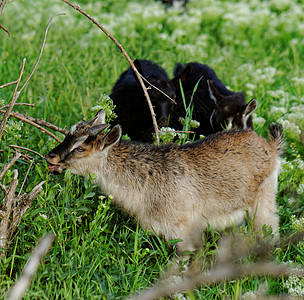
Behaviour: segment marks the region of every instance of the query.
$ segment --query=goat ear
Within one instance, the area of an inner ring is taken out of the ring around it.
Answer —
[[[100,125],[104,125],[105,123],[105,111],[101,109],[101,110],[98,111],[94,118],[91,119],[86,122],[86,125],[93,127],[94,126]]]
[[[224,98],[218,91],[214,86],[211,80],[209,78],[207,81],[210,97],[215,103],[216,105],[219,104],[220,101]]]
[[[190,74],[192,69],[191,66],[188,65],[187,67],[182,70],[180,66],[179,67],[180,63],[177,67],[177,64],[175,68],[174,74],[178,74],[172,79],[171,78],[171,83],[174,88],[178,88],[179,86],[179,81],[181,80],[182,83],[186,81],[188,78]],[[180,72],[177,70],[181,70]]]
[[[252,99],[248,104],[246,104],[243,114],[243,117],[247,117],[247,118],[254,112],[257,107],[257,103],[256,99]]]
[[[117,142],[118,143],[122,135],[121,125],[115,125],[111,130],[103,139],[103,149],[114,146]]]

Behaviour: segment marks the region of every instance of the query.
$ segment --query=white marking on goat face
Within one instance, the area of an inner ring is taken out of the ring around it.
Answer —
[[[71,148],[70,151],[71,152],[82,144],[84,140],[85,141],[88,137],[88,135],[85,136],[84,136],[77,138],[77,139]]]

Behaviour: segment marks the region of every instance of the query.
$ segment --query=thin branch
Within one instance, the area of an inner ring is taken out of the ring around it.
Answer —
[[[16,112],[11,112],[10,115],[21,120],[30,124],[39,129],[44,133],[48,134],[49,135],[53,138],[58,142],[61,143],[61,140],[55,136],[55,135],[46,129],[32,121],[25,117],[24,116],[23,114]],[[0,110],[0,112],[4,112],[4,110]]]
[[[0,140],[1,140],[5,126],[10,115],[10,113],[15,103],[19,96],[18,87],[23,73],[26,60],[24,57],[23,61],[19,77],[16,83],[16,85],[11,102],[10,102],[9,106],[4,115],[0,125]]]
[[[49,21],[46,28],[43,41],[39,55],[35,65],[31,73],[19,91],[19,93],[23,90],[26,85],[33,75],[38,65],[41,58],[44,47],[45,46],[46,38],[48,31],[50,25],[54,17],[56,17],[58,15],[65,15],[65,13],[57,13],[53,15]]]
[[[21,186],[21,187],[17,196],[18,198],[20,195],[22,190],[28,175],[31,168],[33,164],[34,160],[32,160],[26,174]]]
[[[135,73],[142,88],[148,104],[150,110],[156,137],[156,141],[159,146],[159,131],[156,119],[156,116],[154,112],[153,106],[150,99],[147,89],[142,79],[141,75],[138,71],[129,55],[127,53],[119,42],[101,25],[92,17],[87,13],[80,8],[79,5],[75,5],[70,2],[71,1],[65,0],[61,0],[72,7],[84,15],[90,20],[108,36],[118,47],[124,56],[125,56],[132,68]]]
[[[41,261],[48,251],[55,237],[52,233],[51,235],[47,235],[41,239],[30,258],[25,266],[21,276],[11,290],[8,295],[6,300],[16,300],[21,299],[24,294],[30,285],[33,277],[40,264]]]
[[[13,204],[16,190],[18,182],[18,171],[15,169],[13,172],[13,178],[11,182],[7,193],[3,201],[3,205],[2,210],[4,215],[1,219],[0,226],[0,248],[4,249],[4,250],[0,252],[0,257],[4,256],[6,252],[7,246],[8,230],[10,222],[10,218],[9,217],[12,211]]]
[[[59,132],[65,135],[67,135],[68,131],[66,128],[62,128],[46,121],[42,119],[39,119],[31,117],[25,114],[22,114],[18,112],[11,112],[11,116],[12,116],[21,120],[25,122],[27,122],[35,126],[35,125],[31,123],[31,122],[44,126]],[[0,107],[0,112],[3,112],[3,109],[2,111]]]
[[[0,173],[0,180],[2,180],[2,179],[6,173],[14,164],[20,157],[21,155],[21,153],[17,151],[16,155],[13,158],[7,165],[5,165]]]
[[[15,145],[10,145],[8,146],[13,148],[25,150],[33,153],[39,156],[43,159],[44,159],[44,156],[37,152],[28,148]]]
[[[15,103],[14,106],[29,106],[34,107],[35,105],[36,104],[24,103]],[[5,105],[1,107],[0,106],[0,110],[2,110],[8,107],[9,107],[9,105]]]
[[[4,30],[9,36],[11,36],[10,32],[4,27],[0,24],[0,28]]]
[[[10,82],[0,86],[0,90],[1,89],[3,88],[17,83],[17,79],[16,81]]]
[[[5,5],[6,4],[6,0],[2,0],[0,4],[0,17],[2,13]]]
[[[5,186],[5,184],[4,186],[1,182],[0,185],[0,187],[6,195],[8,192],[7,188]]]
[[[144,76],[140,74],[141,78],[151,86],[162,94],[169,99],[175,104],[177,104],[175,100],[171,98],[171,97],[161,90],[154,85],[149,82]]]

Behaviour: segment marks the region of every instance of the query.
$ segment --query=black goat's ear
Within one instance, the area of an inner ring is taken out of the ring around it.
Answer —
[[[114,146],[117,142],[118,143],[121,138],[122,134],[122,130],[120,125],[115,125],[110,131],[110,132],[105,135],[102,139],[101,149],[106,149],[106,148]]]
[[[191,73],[192,68],[188,64],[188,66],[182,69],[180,68],[182,67],[178,67],[178,70],[181,70],[179,71],[177,71],[177,66],[174,72],[174,74],[178,74],[172,79],[171,78],[171,83],[172,85],[175,89],[179,87],[179,81],[183,82],[182,83],[186,81]]]
[[[218,105],[220,101],[224,98],[218,91],[214,86],[211,80],[209,78],[207,81],[210,97],[215,103],[217,105]]]

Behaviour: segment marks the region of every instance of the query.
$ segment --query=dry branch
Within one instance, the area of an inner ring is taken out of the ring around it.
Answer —
[[[23,121],[33,125],[40,129],[40,128],[36,126],[37,124],[43,126],[44,126],[59,132],[65,135],[67,135],[68,131],[66,128],[62,128],[46,121],[45,120],[31,117],[25,114],[22,114],[18,112],[14,112],[12,111],[10,115]],[[60,142],[59,139],[51,135],[53,138]],[[2,113],[4,112],[0,107],[0,112]],[[43,130],[47,130],[45,129],[43,128]],[[34,122],[35,124],[35,125],[33,124]]]
[[[250,246],[244,238],[230,236],[222,238],[220,242],[221,245],[218,250],[216,262],[212,268],[206,272],[202,273],[202,266],[190,266],[187,271],[178,274],[169,269],[162,280],[150,289],[142,292],[129,298],[131,300],[150,300],[169,296],[178,293],[190,291],[200,286],[214,284],[228,280],[232,280],[239,279],[246,276],[263,275],[274,277],[288,276],[292,275],[299,276],[304,276],[304,268],[294,268],[281,264],[271,262],[269,255],[270,251],[273,247],[272,242],[266,242],[261,240]],[[258,255],[261,260],[251,264],[245,264],[241,262],[241,258],[247,255]],[[279,245],[285,245],[291,242],[303,240],[303,232],[283,241]],[[174,277],[178,276],[180,280],[174,284]]]
[[[11,111],[10,116],[12,116],[30,124],[42,131],[42,132],[47,134],[51,136],[53,138],[58,142],[61,143],[61,140],[58,138],[52,133],[46,129],[41,126],[30,120],[30,118],[27,118],[27,116],[24,117],[24,115],[20,113]],[[2,113],[6,112],[4,110],[0,110],[1,114]]]
[[[156,119],[156,116],[154,112],[153,106],[150,99],[147,89],[142,79],[142,77],[138,71],[129,55],[127,53],[119,42],[100,24],[92,17],[77,5],[72,4],[70,1],[66,0],[61,0],[72,7],[84,15],[91,21],[107,35],[118,47],[124,56],[125,56],[132,68],[135,73],[142,88],[148,104],[150,110],[156,137],[156,141],[159,146],[159,131]]]
[[[39,156],[43,159],[44,159],[44,156],[37,152],[28,148],[15,145],[10,145],[8,146],[14,148],[28,151],[33,153]]]
[[[17,81],[12,81],[14,82],[11,82],[1,85],[0,88],[1,89],[5,87],[7,87],[11,85],[13,85],[17,83]]]
[[[9,293],[6,300],[16,300],[21,299],[30,285],[33,277],[36,271],[39,266],[42,259],[48,251],[53,241],[55,236],[52,234],[47,235],[41,239],[25,266],[21,276]]]
[[[36,185],[29,194],[25,193],[16,195],[16,191],[18,183],[18,171],[15,169],[13,172],[13,177],[9,187],[8,188],[1,184],[1,188],[5,190],[5,196],[2,202],[2,206],[0,212],[1,221],[0,222],[0,258],[5,256],[6,251],[10,242],[10,239],[15,231],[19,225],[23,216],[30,207],[34,198],[42,191],[42,185],[46,182],[44,181]],[[2,180],[5,174],[14,164],[21,155],[19,151],[14,157],[3,169],[0,174],[0,180]]]

